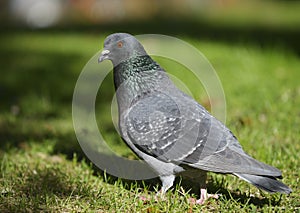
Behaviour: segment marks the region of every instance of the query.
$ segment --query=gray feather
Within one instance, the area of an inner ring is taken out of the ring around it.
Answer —
[[[292,190],[284,184],[276,179],[275,177],[267,176],[261,176],[245,174],[239,174],[235,173],[235,175],[244,180],[254,185],[259,188],[271,193],[279,192],[282,193],[288,194],[292,192]]]

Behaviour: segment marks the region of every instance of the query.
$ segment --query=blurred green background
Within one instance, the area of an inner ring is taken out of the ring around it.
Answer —
[[[192,44],[206,56],[217,72],[223,85],[227,103],[227,124],[239,138],[246,151],[258,159],[278,167],[284,171],[285,181],[299,195],[299,162],[300,88],[300,12],[300,1],[263,0],[259,1],[233,0],[200,1],[194,0],[122,0],[9,0],[0,2],[0,157],[1,162],[0,191],[0,210],[18,210],[25,207],[29,209],[72,210],[72,199],[77,199],[70,195],[70,201],[64,201],[75,186],[71,184],[70,191],[51,190],[37,184],[36,191],[26,191],[20,186],[27,180],[34,168],[40,168],[41,160],[51,169],[58,161],[61,166],[56,168],[71,180],[73,175],[67,168],[71,159],[84,159],[73,130],[71,110],[73,90],[81,70],[91,57],[101,49],[105,36],[115,32],[127,32],[133,34],[164,34],[178,37]],[[136,158],[124,145],[115,130],[110,117],[110,105],[113,94],[112,73],[104,81],[97,100],[97,116],[100,129],[112,148],[121,155],[131,158]],[[163,67],[186,83],[196,99],[209,110],[211,103],[201,85],[195,83],[193,76],[177,70],[175,65],[158,58]],[[55,209],[55,202],[35,193],[42,191],[39,187],[62,200],[63,209]],[[87,209],[114,209],[108,200],[107,203],[96,204],[81,203]],[[279,206],[289,205],[299,207],[299,198],[295,195],[283,201]],[[272,202],[251,200],[252,204],[270,207]],[[231,186],[230,191],[235,193],[235,180],[225,179]],[[49,181],[42,182],[44,175],[34,180],[43,185],[47,185]],[[77,195],[82,195],[82,191],[76,191]],[[54,183],[54,188],[61,186]],[[246,183],[243,187],[248,190]],[[100,182],[98,188],[103,187]]]

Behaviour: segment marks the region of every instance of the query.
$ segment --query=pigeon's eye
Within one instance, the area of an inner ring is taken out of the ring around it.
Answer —
[[[120,41],[120,42],[117,43],[117,46],[120,48],[122,48],[123,44],[124,43]]]

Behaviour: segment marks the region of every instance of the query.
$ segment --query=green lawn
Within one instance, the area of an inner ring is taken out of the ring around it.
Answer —
[[[255,158],[279,168],[283,173],[283,181],[294,190],[290,195],[267,194],[232,176],[210,174],[208,181],[208,192],[223,194],[218,200],[211,200],[202,206],[188,204],[188,198],[196,195],[193,190],[189,192],[188,181],[179,179],[173,189],[167,193],[166,199],[157,202],[153,199],[145,204],[139,199],[140,195],[148,193],[154,196],[158,186],[156,180],[143,182],[125,181],[104,174],[93,166],[83,155],[75,136],[72,123],[71,105],[74,86],[82,68],[93,55],[102,48],[104,34],[42,33],[19,33],[0,35],[1,65],[0,96],[0,212],[85,212],[196,212],[202,211],[275,212],[279,211],[296,212],[300,207],[299,185],[300,119],[300,62],[299,57],[288,50],[275,45],[262,48],[255,44],[230,44],[192,38],[182,38],[197,47],[208,59],[214,67],[222,83],[226,97],[227,107],[227,125],[236,135],[247,152]],[[100,129],[114,151],[129,158],[135,157],[122,143],[114,128],[110,116],[110,104],[113,93],[112,74],[105,81],[97,100],[97,117]],[[198,101],[209,108],[208,97],[201,85],[195,83],[193,75],[183,72],[179,72],[173,64],[159,58],[165,69],[170,71],[184,82]]]

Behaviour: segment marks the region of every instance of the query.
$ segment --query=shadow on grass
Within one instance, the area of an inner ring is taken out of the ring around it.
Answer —
[[[268,205],[275,206],[280,205],[281,197],[278,199],[274,197],[270,198],[265,198],[253,197],[246,194],[248,193],[234,192],[230,192],[225,186],[218,183],[208,182],[207,191],[212,194],[217,193],[227,200],[233,199],[236,203],[240,203],[242,205],[248,205],[252,204],[258,207],[263,207],[264,205]],[[121,180],[125,189],[130,190],[132,185],[141,189],[142,190],[146,187],[147,191],[156,192],[161,186],[161,182],[159,178],[155,178],[147,180],[141,181],[127,180],[121,179]],[[173,189],[177,185],[182,188],[191,195],[193,194],[197,196],[199,200],[200,194],[200,188],[197,183],[192,181],[188,179],[182,179],[181,177],[177,177],[174,182]],[[108,180],[107,183],[114,185],[116,181],[119,181],[120,179],[106,174],[105,176]],[[141,191],[141,196],[144,191]],[[103,178],[104,176],[102,172]]]
[[[22,211],[37,212],[47,212],[60,211],[64,208],[63,203],[60,206],[56,198],[64,200],[70,199],[71,195],[75,200],[77,196],[81,198],[90,196],[90,189],[83,184],[83,187],[80,183],[81,180],[76,180],[79,182],[74,182],[71,178],[66,175],[65,171],[58,167],[52,167],[48,168],[47,167],[43,168],[37,168],[33,171],[23,171],[23,176],[22,180],[18,181],[14,181],[14,191],[5,195],[1,192],[1,197],[0,212],[18,212]]]
[[[75,85],[77,77],[76,73],[72,67],[74,61],[79,60],[81,56],[75,55],[64,55],[36,52],[31,52],[13,51],[4,54],[0,54],[2,67],[0,68],[3,70],[8,70],[8,72],[2,72],[1,74],[0,97],[4,104],[16,104],[21,100],[32,94],[39,96],[45,96],[55,102],[70,102],[72,97],[71,95]]]
[[[274,196],[270,197],[266,197],[260,198],[251,196],[245,192],[235,191],[237,192],[229,191],[227,188],[223,177],[221,181],[209,179],[207,185],[207,189],[208,193],[216,194],[215,193],[219,194],[227,200],[235,200],[233,201],[242,205],[248,205],[252,204],[258,207],[262,207],[265,205],[277,206],[280,205],[281,195],[279,199]],[[141,189],[140,193],[142,195],[144,190],[156,193],[161,187],[161,182],[159,178],[154,178],[146,180],[128,180],[119,178],[105,173],[101,170],[95,166],[94,167],[95,175],[100,175],[108,184],[115,185],[116,182],[120,182],[124,188],[128,190],[132,190],[132,187]],[[170,190],[174,189],[176,187],[182,187],[186,193],[187,191],[191,195],[196,195],[198,200],[200,196],[200,188],[199,183],[195,182],[195,181],[188,178],[176,177],[173,186]]]
[[[62,132],[55,127],[53,122],[66,118],[68,125],[72,124],[71,116],[72,104],[72,95],[76,82],[81,70],[84,66],[88,59],[77,53],[72,53],[71,51],[49,50],[45,49],[43,45],[27,50],[21,47],[19,49],[15,48],[10,49],[10,45],[4,44],[0,37],[0,62],[1,66],[0,91],[0,149],[5,151],[17,147],[22,148],[29,141],[40,141],[49,139],[55,141],[63,152],[67,153],[70,158],[72,157],[74,152],[80,153],[80,148],[76,139],[74,132]],[[101,100],[96,100],[101,104],[106,104],[103,100],[108,97],[112,96],[113,91],[110,89],[103,89]],[[104,81],[102,87],[112,87],[112,82]],[[8,40],[10,34],[6,34],[4,41]]]
[[[229,191],[226,187],[225,182],[223,177],[222,181],[212,180],[209,181],[207,185],[209,193],[217,193],[219,194],[227,200],[233,199],[238,203],[245,205],[248,204],[246,205],[252,204],[256,206],[261,207],[265,205],[270,205],[275,206],[280,205],[281,198],[281,196],[279,200],[273,196],[271,198],[265,197],[262,198],[256,197],[251,196],[245,192],[241,192],[239,191],[235,192]]]

